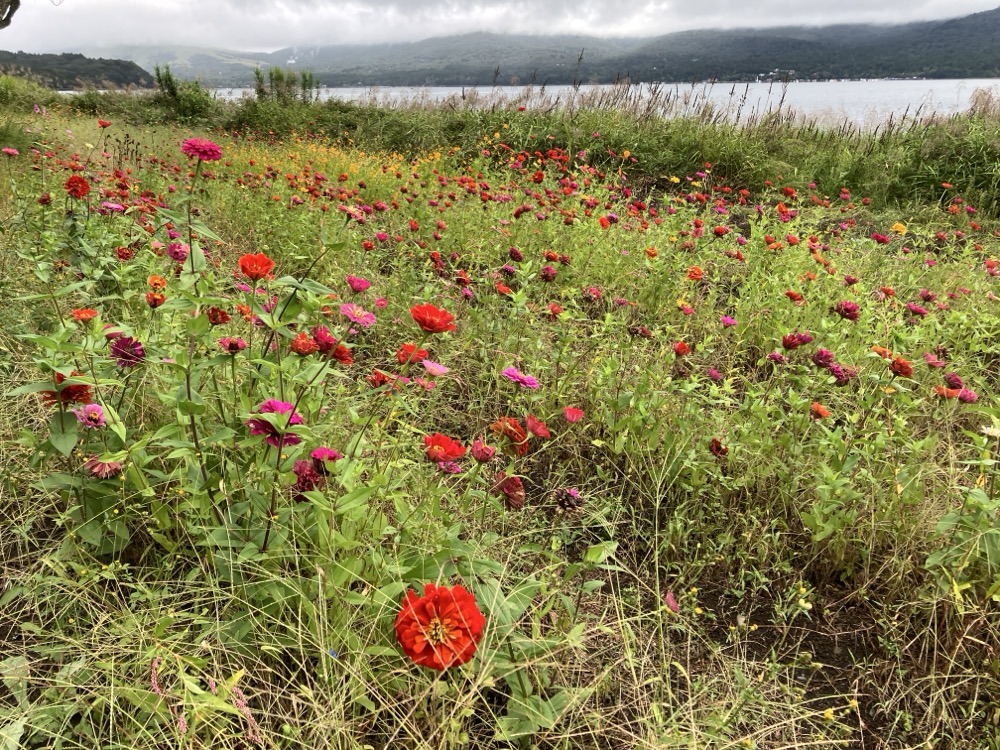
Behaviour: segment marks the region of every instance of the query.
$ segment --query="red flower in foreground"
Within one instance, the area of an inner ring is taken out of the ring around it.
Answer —
[[[436,462],[453,461],[465,455],[467,449],[457,441],[452,438],[436,432],[434,435],[425,436],[424,441],[426,449],[426,454],[429,460]]]
[[[454,318],[452,314],[429,303],[410,307],[411,315],[420,328],[429,333],[441,333],[455,330]]]
[[[109,121],[107,121],[102,119],[98,119],[98,124],[99,128],[104,129],[111,126],[113,124]]]
[[[64,188],[71,197],[77,199],[83,199],[90,191],[91,187],[89,183],[83,176],[73,174],[69,177],[64,184]]]
[[[691,348],[686,342],[682,341],[678,341],[673,344],[673,349],[676,356],[680,357],[688,354],[691,352]]]
[[[420,598],[413,589],[408,590],[395,622],[396,635],[404,652],[418,665],[440,670],[463,664],[472,659],[482,636],[486,620],[477,605],[474,595],[458,584],[451,588],[428,583],[424,586],[424,595]]]
[[[257,254],[244,254],[239,260],[239,267],[244,276],[251,280],[261,280],[270,274],[276,264],[264,253]]]

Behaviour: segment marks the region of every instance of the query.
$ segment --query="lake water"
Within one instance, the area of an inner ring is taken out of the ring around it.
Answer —
[[[661,110],[671,115],[697,111],[706,103],[744,120],[782,107],[829,125],[848,121],[867,127],[905,116],[947,115],[968,110],[973,93],[978,89],[990,90],[995,99],[1000,99],[1000,79],[958,79],[954,80],[880,80],[731,84],[644,84],[627,87],[621,85],[583,86],[576,90],[569,86],[523,87],[430,87],[420,88],[386,87],[326,88],[318,91],[320,100],[337,99],[393,106],[403,103],[450,103],[455,107],[488,106],[495,101],[505,106],[525,105],[532,109],[550,106],[627,99],[635,103],[655,97]],[[219,98],[234,99],[253,95],[253,90],[234,88],[214,91]]]

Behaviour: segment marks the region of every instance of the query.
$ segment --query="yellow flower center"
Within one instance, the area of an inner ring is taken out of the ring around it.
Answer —
[[[428,642],[435,646],[445,642],[449,639],[449,631],[439,617],[435,616],[429,623],[425,633],[425,636]]]

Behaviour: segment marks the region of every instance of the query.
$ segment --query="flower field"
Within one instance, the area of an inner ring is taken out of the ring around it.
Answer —
[[[1000,747],[1000,502],[994,488],[1000,439],[1000,224],[955,181],[915,185],[913,202],[877,200],[847,184],[824,184],[796,165],[753,184],[718,171],[709,152],[674,175],[646,171],[647,145],[611,146],[597,129],[568,148],[559,133],[492,130],[468,145],[395,153],[322,137],[145,125],[34,108],[18,143],[3,149],[0,358],[3,381],[0,506],[0,748],[597,748]]]

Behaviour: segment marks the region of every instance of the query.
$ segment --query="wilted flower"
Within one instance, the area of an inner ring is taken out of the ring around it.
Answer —
[[[101,478],[108,478],[120,474],[124,466],[123,462],[113,461],[100,461],[97,455],[92,456],[84,463],[83,468],[87,470],[92,474]]]
[[[496,476],[493,491],[497,494],[502,495],[507,506],[514,510],[518,510],[522,508],[526,499],[523,483],[520,477],[506,474],[506,472],[499,472]]]

